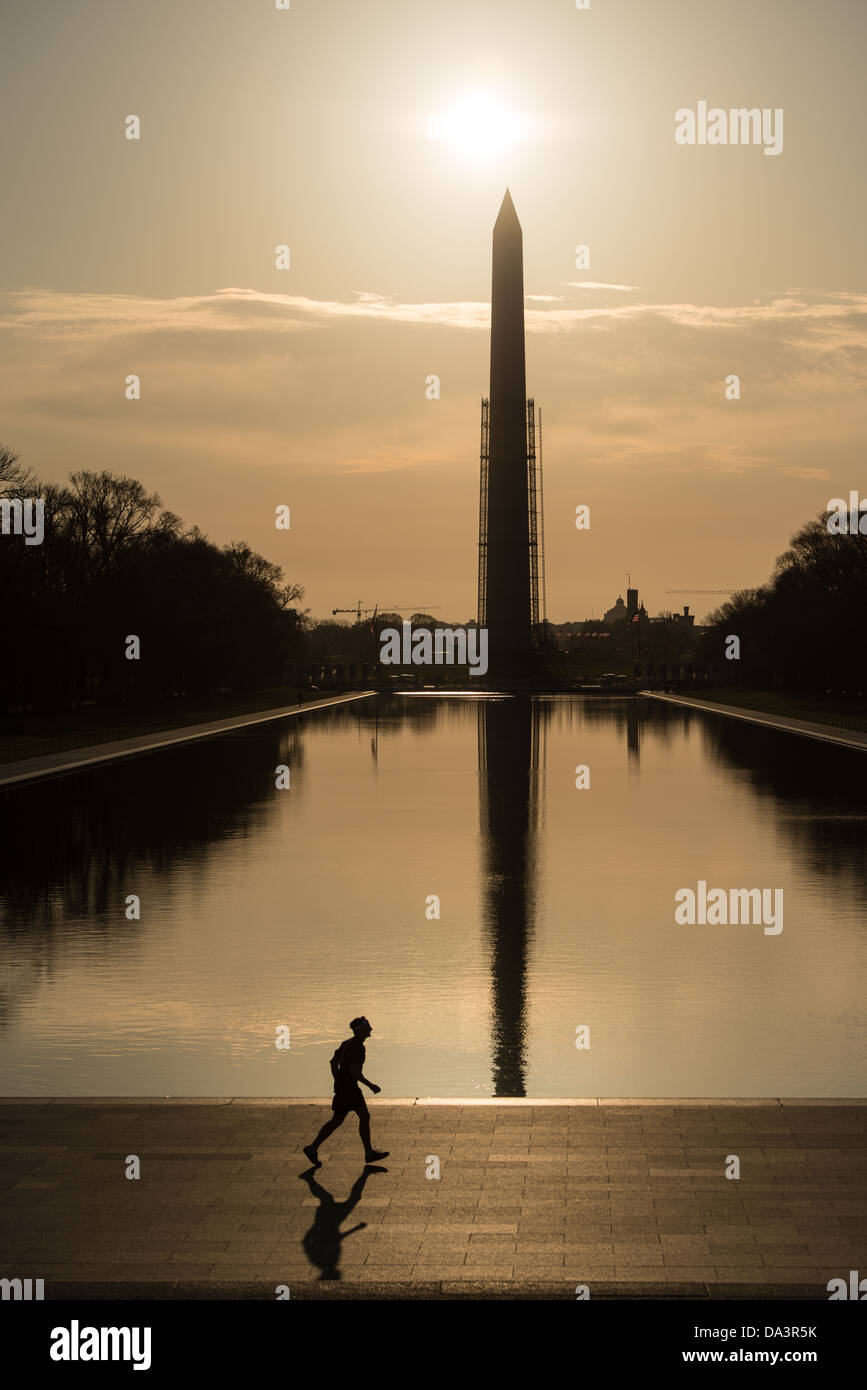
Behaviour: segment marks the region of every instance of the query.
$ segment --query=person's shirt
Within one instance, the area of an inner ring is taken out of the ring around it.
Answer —
[[[338,1076],[335,1080],[335,1093],[358,1089],[358,1079],[351,1075],[350,1069],[354,1062],[358,1064],[362,1073],[366,1057],[366,1051],[361,1039],[353,1036],[343,1043],[340,1051]]]

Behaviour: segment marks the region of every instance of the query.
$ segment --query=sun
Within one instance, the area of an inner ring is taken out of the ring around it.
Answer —
[[[427,137],[444,141],[464,162],[475,165],[490,164],[500,158],[517,143],[527,138],[527,121],[507,108],[491,91],[471,90],[461,95],[447,111],[428,117]]]

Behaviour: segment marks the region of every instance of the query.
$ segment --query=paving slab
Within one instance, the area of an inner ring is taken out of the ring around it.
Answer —
[[[593,1298],[827,1298],[827,1281],[867,1268],[867,1103],[797,1101],[631,1101],[629,1148],[597,1141],[601,1132],[617,1132],[624,1117],[620,1101],[491,1103],[481,1108],[492,1121],[467,1136],[463,1124],[478,1103],[371,1102],[374,1138],[391,1152],[381,1166],[365,1167],[356,1131],[347,1126],[333,1137],[314,1171],[300,1152],[327,1114],[323,1104],[198,1099],[194,1102],[91,1098],[29,1104],[16,1097],[0,1104],[0,1278],[45,1278],[47,1298],[69,1296],[127,1298],[274,1298],[277,1284],[288,1284],[293,1298],[574,1298],[577,1284],[588,1284]],[[726,1157],[741,1156],[741,1178],[725,1178]],[[141,1177],[126,1178],[126,1155],[141,1158]],[[440,1178],[426,1177],[431,1152],[440,1157]],[[514,1118],[518,1112],[524,1141],[516,1148]],[[558,1130],[551,1115],[569,1120]]]

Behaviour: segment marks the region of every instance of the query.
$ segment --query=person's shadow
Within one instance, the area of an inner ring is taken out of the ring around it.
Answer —
[[[344,1202],[337,1202],[315,1177],[316,1169],[312,1167],[298,1176],[308,1184],[312,1195],[318,1198],[320,1204],[315,1214],[312,1225],[303,1238],[302,1245],[311,1264],[321,1270],[320,1281],[341,1279],[339,1267],[341,1242],[349,1235],[366,1227],[367,1223],[363,1221],[346,1231],[341,1232],[339,1227],[360,1200],[366,1182],[370,1174],[388,1172],[387,1168],[374,1165],[366,1165],[352,1187],[349,1197]]]

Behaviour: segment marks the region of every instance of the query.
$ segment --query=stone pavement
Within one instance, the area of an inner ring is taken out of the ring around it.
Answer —
[[[0,764],[0,787],[10,786],[74,771],[84,767],[116,761],[259,724],[305,714],[312,711],[368,697],[377,692],[365,691],[336,696],[323,697],[270,710],[260,711],[83,747],[73,748]]]
[[[867,1268],[867,1102],[840,1101],[371,1102],[374,1141],[391,1152],[381,1171],[366,1170],[352,1117],[323,1149],[324,1165],[314,1174],[300,1152],[325,1117],[324,1102],[225,1100],[8,1100],[0,1101],[0,1278],[45,1278],[46,1297],[274,1297],[278,1284],[288,1285],[292,1298],[575,1298],[576,1284],[588,1284],[591,1298],[827,1298],[827,1280]],[[124,1176],[129,1154],[142,1160],[139,1180]],[[740,1179],[724,1177],[729,1154],[740,1158]],[[432,1156],[439,1158],[440,1176],[428,1178]]]

